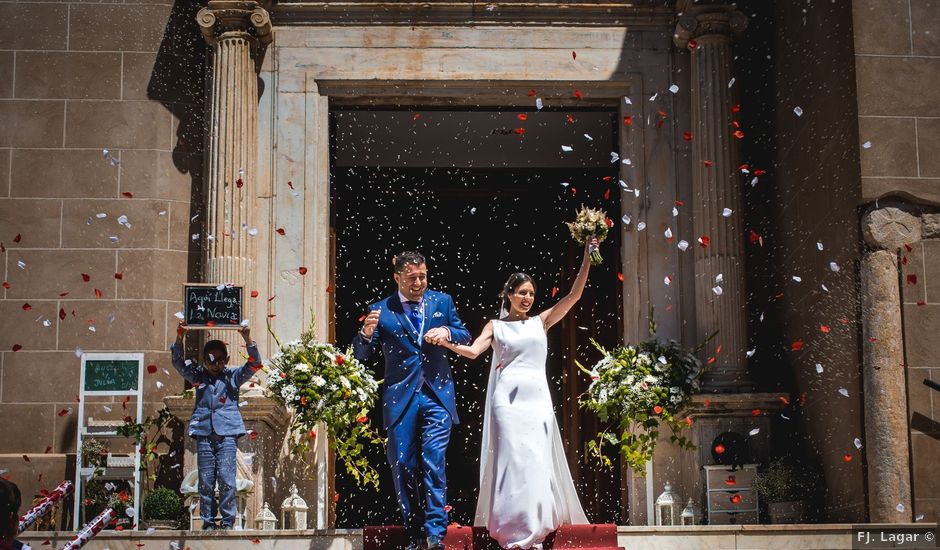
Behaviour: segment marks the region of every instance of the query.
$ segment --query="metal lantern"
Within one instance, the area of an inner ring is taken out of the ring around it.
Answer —
[[[299,496],[296,485],[292,484],[290,488],[290,495],[283,502],[281,506],[281,521],[283,530],[294,529],[306,529],[307,525],[307,513],[308,507],[304,499]]]
[[[268,504],[264,502],[263,509],[255,516],[255,528],[259,530],[276,530],[277,519],[274,513],[270,509]]]
[[[664,491],[656,500],[656,513],[657,525],[666,526],[677,525],[677,507],[678,497],[672,490],[670,483],[667,481],[665,484]]]
[[[681,514],[681,525],[696,525],[700,523],[701,515],[699,511],[694,504],[693,499],[689,498],[688,502]]]

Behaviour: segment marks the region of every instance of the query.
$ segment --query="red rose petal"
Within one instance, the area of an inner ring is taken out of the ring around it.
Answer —
[[[694,40],[689,40],[687,46],[689,50],[695,49],[697,46],[697,42],[693,39]]]
[[[259,291],[255,290],[252,290],[250,293],[250,297],[253,298],[257,298],[259,295]]]
[[[617,277],[620,282],[624,281],[624,276],[622,272],[618,272]]]
[[[524,135],[525,133],[525,128],[521,127],[518,127],[513,130],[515,134],[520,135]]]
[[[738,139],[743,139],[744,135],[744,132],[740,130],[736,130],[732,135]]]
[[[686,416],[684,420],[687,426],[692,426],[693,422],[693,420],[690,416]]]
[[[151,364],[147,365],[147,372],[150,374],[155,374],[157,371],[157,366],[154,364]]]
[[[19,243],[21,240],[21,234],[17,233],[13,240],[14,243]]]
[[[530,89],[529,93],[528,91],[528,95],[529,97],[533,97],[537,94],[536,93],[535,89]]]
[[[907,284],[914,285],[918,284],[917,283],[917,275],[915,274],[908,274],[906,278]]]
[[[553,287],[551,293],[551,297],[554,298],[559,290],[558,287]]]
[[[420,113],[415,113],[413,116],[413,121],[417,121],[420,117],[421,116]]]
[[[328,293],[332,293],[334,287],[332,282],[331,282],[327,285],[326,292]]]
[[[244,185],[244,181],[240,178],[238,178],[235,183],[237,188],[242,188]]]
[[[306,267],[301,266],[300,268],[299,266],[299,272],[301,275],[305,275],[307,272],[308,271]]]
[[[11,286],[7,281],[3,281],[2,285],[0,285],[1,286],[5,289],[9,289]]]
[[[803,348],[803,344],[802,340],[795,340],[791,345],[791,351],[798,351],[802,349]]]
[[[573,94],[576,99],[581,99],[583,98],[583,94],[578,90],[576,89]]]
[[[69,414],[71,412],[67,409],[62,409],[57,413],[57,416],[62,417],[63,417]]]
[[[759,176],[766,174],[766,171],[762,169],[755,169],[754,171],[754,175]]]
[[[129,192],[122,192],[121,195],[126,198],[133,198],[133,193]]]
[[[575,50],[571,52],[572,58],[576,60],[577,55]]]
[[[519,113],[518,115],[517,113],[517,119],[521,121],[526,121],[528,117],[527,114],[523,113]]]
[[[90,280],[90,275],[83,273],[82,272],[81,277],[84,282],[89,282]]]
[[[633,117],[631,116],[627,116],[623,117],[623,124],[627,126],[629,126],[633,124]]]
[[[22,349],[22,346],[19,344],[14,344],[12,347],[12,351],[15,352],[16,352]]]
[[[292,191],[294,188],[292,181],[288,181],[287,184]]]
[[[703,163],[705,167],[710,167],[714,164],[712,161],[708,160],[704,160]]]
[[[654,405],[653,412],[658,415],[662,413],[663,412],[663,408],[661,406],[657,405],[655,407]]]
[[[719,443],[719,444],[715,445],[714,450],[716,454],[720,455],[724,453],[726,449],[725,449],[724,445]]]
[[[29,303],[25,303],[22,305],[22,309],[25,311],[29,311],[33,308],[32,307]]]
[[[683,135],[683,139],[686,141],[692,141],[693,137],[693,134],[690,132],[684,132]]]
[[[66,316],[66,311],[65,313],[64,309],[60,308],[59,315],[60,320],[65,320]]]
[[[820,331],[824,333],[829,333],[830,331],[830,327],[826,325],[820,325]]]
[[[30,458],[26,455],[25,454],[21,457],[27,462],[31,462]]]
[[[852,461],[854,457],[850,454],[844,454],[842,458],[844,462],[848,462]]]
[[[285,230],[282,228],[277,228],[276,231],[279,235],[283,235],[282,236],[286,234]]]
[[[910,244],[905,243],[904,245],[905,249],[909,252],[912,252],[913,248]]]
[[[701,248],[707,248],[710,242],[710,238],[708,236],[704,235],[698,239],[699,244],[703,247]]]
[[[730,501],[734,504],[739,504],[742,502],[742,498],[740,494],[735,494],[731,496]]]
[[[603,196],[604,200],[609,200],[610,196],[610,189],[606,189],[604,194]],[[610,228],[610,225],[609,226]]]
[[[725,485],[730,486],[735,486],[736,484],[736,476],[732,475],[728,475],[725,481]]]
[[[52,451],[53,447],[50,445],[51,446],[47,446],[44,452],[44,454],[48,454]]]
[[[732,113],[736,113],[740,112],[741,109],[740,104],[734,104],[732,107]]]
[[[567,123],[575,123],[576,121],[576,120],[573,116],[573,115],[568,114],[567,116],[566,114],[566,119]]]
[[[753,409],[751,412],[752,416],[760,416],[761,412],[761,410],[759,409]]]
[[[94,290],[94,294],[96,298],[101,298],[102,296],[102,291],[96,288]]]
[[[251,440],[255,440],[258,438],[258,434],[256,431],[252,430],[248,433],[250,441]]]

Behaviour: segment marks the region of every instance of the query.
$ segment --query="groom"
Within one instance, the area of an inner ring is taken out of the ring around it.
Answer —
[[[443,340],[468,344],[471,336],[458,316],[451,295],[427,290],[427,269],[424,257],[416,252],[403,252],[393,258],[394,278],[398,288],[396,293],[372,305],[360,331],[353,341],[355,357],[365,362],[380,346],[385,359],[385,371],[383,401],[383,423],[388,432],[387,455],[409,542],[407,549],[414,550],[422,547],[422,525],[429,550],[442,549],[447,526],[445,457],[452,424],[458,423],[455,403],[453,379],[445,348],[434,344]]]

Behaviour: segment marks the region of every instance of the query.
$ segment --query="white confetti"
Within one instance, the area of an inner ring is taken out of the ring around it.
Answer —
[[[824,369],[821,363],[816,363],[816,366],[815,364],[817,374],[821,374],[823,373]]]
[[[174,316],[180,320],[184,320],[185,317],[184,316],[183,312],[177,311],[179,312],[174,313]]]
[[[136,516],[136,510],[132,507],[127,507],[125,511],[125,514],[130,518],[132,518]]]
[[[720,296],[722,295],[723,291],[722,287],[718,286],[714,286],[712,290],[713,291],[715,295]]]
[[[611,152],[610,154],[611,158],[610,162],[612,163],[616,163],[620,158],[618,153],[614,152]]]
[[[561,148],[563,152],[569,152],[573,151],[573,148],[571,146],[563,145],[562,144]]]
[[[146,532],[146,535],[152,535],[156,530],[155,528],[151,527],[149,527]]]
[[[562,182],[559,184],[563,187],[567,188],[570,184],[569,182]]]
[[[76,357],[81,358],[84,352],[82,348],[78,347],[77,346],[74,350],[74,353]]]
[[[618,182],[621,188],[625,191],[631,191],[625,182],[621,179],[622,180],[618,180]]]
[[[649,99],[649,101],[655,101],[658,96],[658,92],[656,93],[654,93]]]
[[[679,214],[678,208],[677,207],[673,207],[672,209],[672,213],[673,217],[677,217]]]
[[[624,225],[629,225],[631,222],[631,218],[629,215],[625,214],[622,217],[622,221]]]
[[[727,85],[728,88],[730,88],[734,85],[735,81],[735,79],[733,76],[729,81]]]
[[[817,248],[819,251],[823,251],[824,250],[824,246],[822,242],[817,242],[816,244]]]
[[[904,512],[905,510],[904,504],[900,503],[896,506],[897,511],[900,512]]]
[[[847,389],[843,388],[838,389],[838,393],[845,397],[849,397],[849,393]]]
[[[680,240],[677,244],[677,246],[680,250],[685,251],[689,248],[689,243],[685,240]]]
[[[622,164],[627,165],[632,165],[632,160],[627,158],[622,160]]]
[[[199,233],[195,233],[191,235],[191,240],[196,241],[199,239],[200,235]]]
[[[669,91],[674,94],[678,93],[679,89],[680,89],[678,85],[674,84],[673,84],[669,87]]]
[[[256,236],[257,236],[258,232],[257,228],[252,228],[248,230],[248,234],[253,237]]]
[[[593,141],[593,139],[590,135],[585,133],[585,134],[582,135],[589,141]]]
[[[101,219],[107,218],[108,215],[107,214],[102,212],[103,213],[100,213],[96,214],[96,218]]]
[[[759,428],[755,428],[751,430],[750,429],[749,436],[755,436],[759,434],[760,430]]]
[[[239,408],[240,407],[243,407],[248,405],[248,401],[246,400],[238,403]]]
[[[829,264],[830,270],[834,272],[838,272],[841,270],[840,269],[839,265],[835,262],[830,262]]]
[[[103,406],[104,411],[107,412],[112,412],[112,408],[108,406]]]
[[[221,291],[225,289],[226,287],[227,286],[223,283],[220,283],[216,288],[217,291]]]
[[[802,282],[802,278],[799,276],[792,276],[792,280],[799,283],[800,282]]]
[[[277,487],[277,479],[274,477],[272,477],[270,478],[273,489],[276,491]]]
[[[750,182],[750,184],[753,188],[758,182],[758,177],[755,176]]]
[[[103,148],[102,153],[103,158],[106,158],[111,155],[109,149],[104,149]]]
[[[120,160],[117,158],[113,157],[109,159],[109,164],[110,162],[111,166],[117,166],[120,164]]]
[[[668,364],[668,361],[666,357],[664,356],[659,356],[657,359],[660,363],[664,365]]]
[[[474,215],[476,213],[477,209],[476,207],[471,207],[470,211],[471,215]]]
[[[871,141],[867,141],[862,144],[862,148],[865,149],[869,149],[872,147],[872,143]]]
[[[24,261],[18,260],[17,262],[17,266],[21,269],[26,269],[27,265]]]
[[[542,100],[541,98],[537,98],[536,101],[536,106],[538,110],[541,110],[542,109],[544,105]]]
[[[718,273],[720,274],[717,274],[714,280],[716,284],[719,284],[723,282],[723,273]]]
[[[96,333],[96,327],[93,325],[92,325],[88,327],[88,330],[91,332]]]
[[[801,107],[797,106],[793,109],[794,114],[798,117],[801,117],[803,113],[803,111]]]
[[[130,224],[127,216],[125,215],[120,215],[117,220],[118,224],[119,224],[128,228],[131,228],[131,224]]]
[[[672,277],[670,276],[665,276],[664,279],[664,284],[669,285],[670,285],[672,281]]]
[[[634,189],[634,193],[635,197],[639,197],[640,195],[640,190],[638,189]]]
[[[918,522],[923,520],[925,516],[923,515],[925,514],[920,514],[916,516],[915,521]]]
[[[754,349],[746,351],[746,356],[748,357],[752,357],[756,352],[756,348],[754,348]]]
[[[49,328],[47,327],[51,327],[52,322],[48,319],[44,319],[42,323],[44,327]]]
[[[646,227],[646,223],[641,221],[642,222],[638,222],[636,226],[638,231],[643,231]]]
[[[820,286],[824,292],[828,293],[829,291],[828,287],[824,284],[821,284]]]
[[[112,243],[116,243],[119,241],[119,237],[114,235],[110,236],[109,235],[109,239]]]
[[[664,234],[665,238],[670,239],[674,236],[673,235],[671,228],[666,227],[668,228],[664,231]]]
[[[165,386],[164,385],[161,381],[156,381],[155,384],[157,388],[157,389],[161,389]]]
[[[855,446],[857,449],[861,449],[862,447],[863,446],[861,441],[860,438],[856,437],[853,442]]]
[[[623,99],[624,99],[625,104],[632,105],[632,100],[628,97],[625,96]]]
[[[723,208],[722,212],[722,216],[728,218],[726,217],[730,217],[733,213],[733,210],[729,208]]]

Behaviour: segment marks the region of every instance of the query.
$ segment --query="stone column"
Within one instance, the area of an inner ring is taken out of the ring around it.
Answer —
[[[903,523],[911,521],[912,503],[906,382],[904,359],[898,256],[898,251],[903,245],[919,241],[921,237],[921,220],[892,206],[871,211],[863,219],[862,228],[865,241],[872,249],[865,254],[861,262],[863,382],[870,521],[874,523]]]
[[[704,349],[704,356],[716,358],[704,380],[705,390],[727,392],[752,390],[746,364],[747,330],[741,183],[739,171],[739,139],[734,137],[733,94],[735,88],[727,85],[734,75],[731,46],[732,36],[744,31],[748,19],[729,5],[704,5],[688,9],[679,19],[674,40],[677,46],[691,51],[691,77],[693,173],[693,232],[691,240],[695,249],[695,280],[696,334],[699,341],[717,333]],[[729,218],[722,215],[725,208],[733,210]],[[699,240],[707,241],[707,246],[700,245]]]
[[[207,205],[205,231],[205,262],[204,281],[212,283],[230,283],[241,286],[248,292],[253,274],[253,250],[248,232],[254,226],[253,201],[257,160],[257,120],[258,92],[257,73],[264,48],[272,39],[270,17],[260,2],[211,0],[196,16],[205,39],[213,51],[207,155],[206,159],[207,175],[205,197]],[[237,349],[240,341],[230,332],[220,335],[232,349]]]

